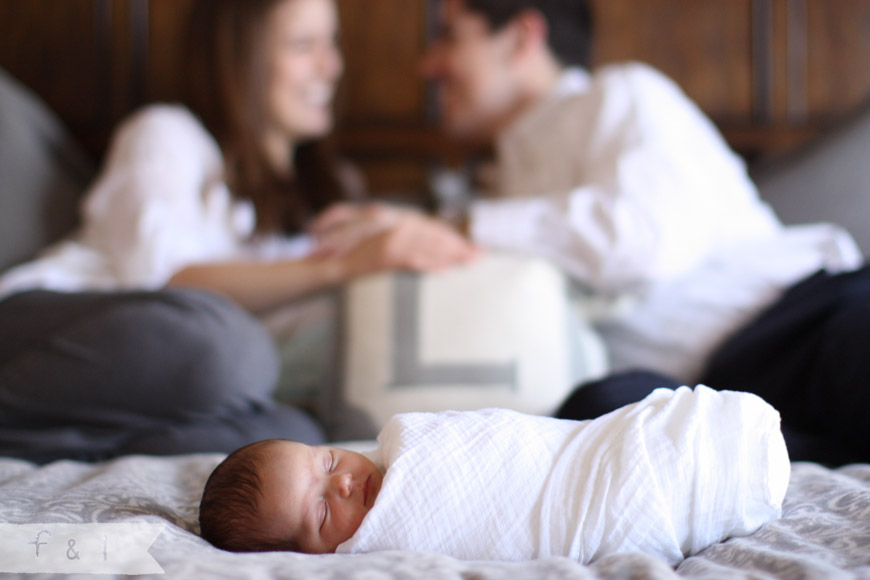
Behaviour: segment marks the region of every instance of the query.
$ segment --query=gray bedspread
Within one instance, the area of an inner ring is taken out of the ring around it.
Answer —
[[[288,553],[234,554],[218,551],[196,535],[198,500],[204,480],[221,457],[216,455],[196,455],[171,458],[127,457],[97,465],[62,461],[41,467],[15,460],[0,459],[0,522],[18,524],[130,522],[165,523],[165,528],[149,551],[166,572],[164,578],[324,578],[370,580],[434,578],[491,579],[554,578],[591,579],[754,578],[823,579],[870,578],[870,465],[855,465],[831,471],[815,464],[795,464],[782,518],[767,525],[750,537],[733,539],[714,546],[683,562],[676,571],[648,556],[629,554],[613,556],[586,567],[560,557],[521,563],[465,562],[435,554],[388,552],[357,556],[310,556]],[[27,574],[21,578],[37,578],[50,576]]]

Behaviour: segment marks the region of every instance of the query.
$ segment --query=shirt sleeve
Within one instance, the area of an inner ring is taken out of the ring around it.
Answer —
[[[154,288],[162,286],[174,272],[191,263],[216,260],[235,254],[254,228],[254,214],[250,205],[235,202],[223,182],[223,165],[221,153],[215,141],[190,112],[180,107],[156,106],[145,109],[124,123],[114,136],[105,166],[83,202],[82,242],[102,255],[121,288]]]
[[[768,234],[775,225],[775,217],[759,200],[742,162],[727,146],[713,125],[673,83],[650,68],[637,65],[602,74],[592,85],[583,106],[596,108],[590,125],[576,128],[587,136],[578,139],[579,148],[567,143],[552,155],[577,155],[578,174],[583,174],[582,184],[561,192],[529,192],[521,197],[473,202],[470,212],[472,239],[485,246],[534,254],[554,261],[575,278],[598,290],[621,291],[685,272],[702,260],[714,247],[751,236]]]

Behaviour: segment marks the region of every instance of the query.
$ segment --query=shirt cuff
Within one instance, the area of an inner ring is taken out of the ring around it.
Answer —
[[[540,200],[521,200],[477,201],[471,204],[469,215],[469,231],[472,241],[485,247],[527,251],[534,251],[539,230],[546,207]]]

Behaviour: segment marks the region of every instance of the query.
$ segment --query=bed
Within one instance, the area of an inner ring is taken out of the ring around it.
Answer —
[[[392,552],[357,556],[307,556],[287,553],[231,554],[215,549],[197,535],[197,507],[204,480],[222,456],[211,454],[163,458],[132,456],[97,464],[62,461],[42,466],[0,457],[0,524],[27,524],[146,523],[163,525],[149,552],[165,573],[154,577],[185,578],[341,578],[366,580],[412,578],[515,579],[519,578],[616,579],[620,578],[813,579],[870,578],[870,463],[831,469],[808,463],[795,463],[781,518],[768,524],[749,537],[730,539],[684,561],[676,570],[651,557],[635,554],[615,555],[585,567],[566,559],[554,558],[519,563],[465,562],[434,554]],[[74,218],[43,228],[12,229],[16,223],[38,223],[45,207],[65,207],[74,212],[74,197],[93,174],[78,154],[67,154],[66,139],[56,128],[33,134],[29,118],[46,116],[46,111],[29,108],[1,119],[10,125],[0,132],[17,145],[5,150],[17,154],[0,158],[0,173],[8,177],[11,171],[51,172],[53,183],[64,186],[31,191],[29,182],[6,179],[0,201],[0,232],[4,233],[0,251],[0,270],[25,258],[69,230]],[[867,223],[850,209],[857,205],[854,195],[867,197],[866,146],[870,132],[870,109],[865,109],[857,121],[794,158],[797,162],[774,166],[756,175],[763,195],[787,221],[803,221],[814,216],[845,223],[859,219],[851,229],[866,253],[870,253]],[[826,183],[827,199],[845,199],[844,204],[825,203],[824,211],[841,213],[823,215],[800,200],[817,199],[818,179]],[[0,554],[39,548],[25,541],[17,546],[4,536]],[[845,158],[844,148],[854,156],[850,171],[840,171],[828,157]],[[6,107],[14,96],[0,92]],[[347,425],[347,417],[333,417],[334,422]],[[8,563],[0,556],[0,574]],[[808,179],[804,172],[811,171],[817,180]],[[27,578],[40,578],[39,574],[21,574]]]
[[[636,554],[613,555],[586,567],[559,557],[519,563],[469,562],[429,553],[388,552],[356,556],[311,556],[288,553],[234,554],[215,549],[197,535],[197,506],[205,478],[222,457],[213,453],[163,458],[131,456],[99,464],[60,461],[43,466],[17,460],[0,459],[0,504],[5,522],[16,524],[148,523],[165,525],[149,551],[168,578],[331,578],[369,580],[382,579],[455,578],[483,580],[531,578],[592,579],[647,578],[653,580],[676,578],[759,579],[807,579],[870,578],[870,465],[854,465],[832,470],[812,463],[795,463],[781,519],[771,522],[749,537],[734,538],[713,546],[684,561],[675,571],[652,557]],[[41,575],[21,574],[22,578],[37,578]],[[32,550],[34,546],[24,544],[21,550]]]

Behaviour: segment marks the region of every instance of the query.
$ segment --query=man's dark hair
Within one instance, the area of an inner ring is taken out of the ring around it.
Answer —
[[[248,445],[235,451],[216,467],[206,482],[200,504],[199,517],[202,537],[218,548],[234,552],[298,551],[298,546],[291,540],[269,537],[260,525],[259,508],[261,481],[259,474],[259,462],[265,455],[265,448],[275,440],[267,440]]]
[[[465,6],[468,10],[482,15],[494,30],[498,30],[510,22],[521,13],[527,10],[537,11],[546,19],[549,31],[549,46],[553,53],[563,66],[582,66],[588,68],[591,56],[593,30],[593,16],[588,0],[464,0]]]

